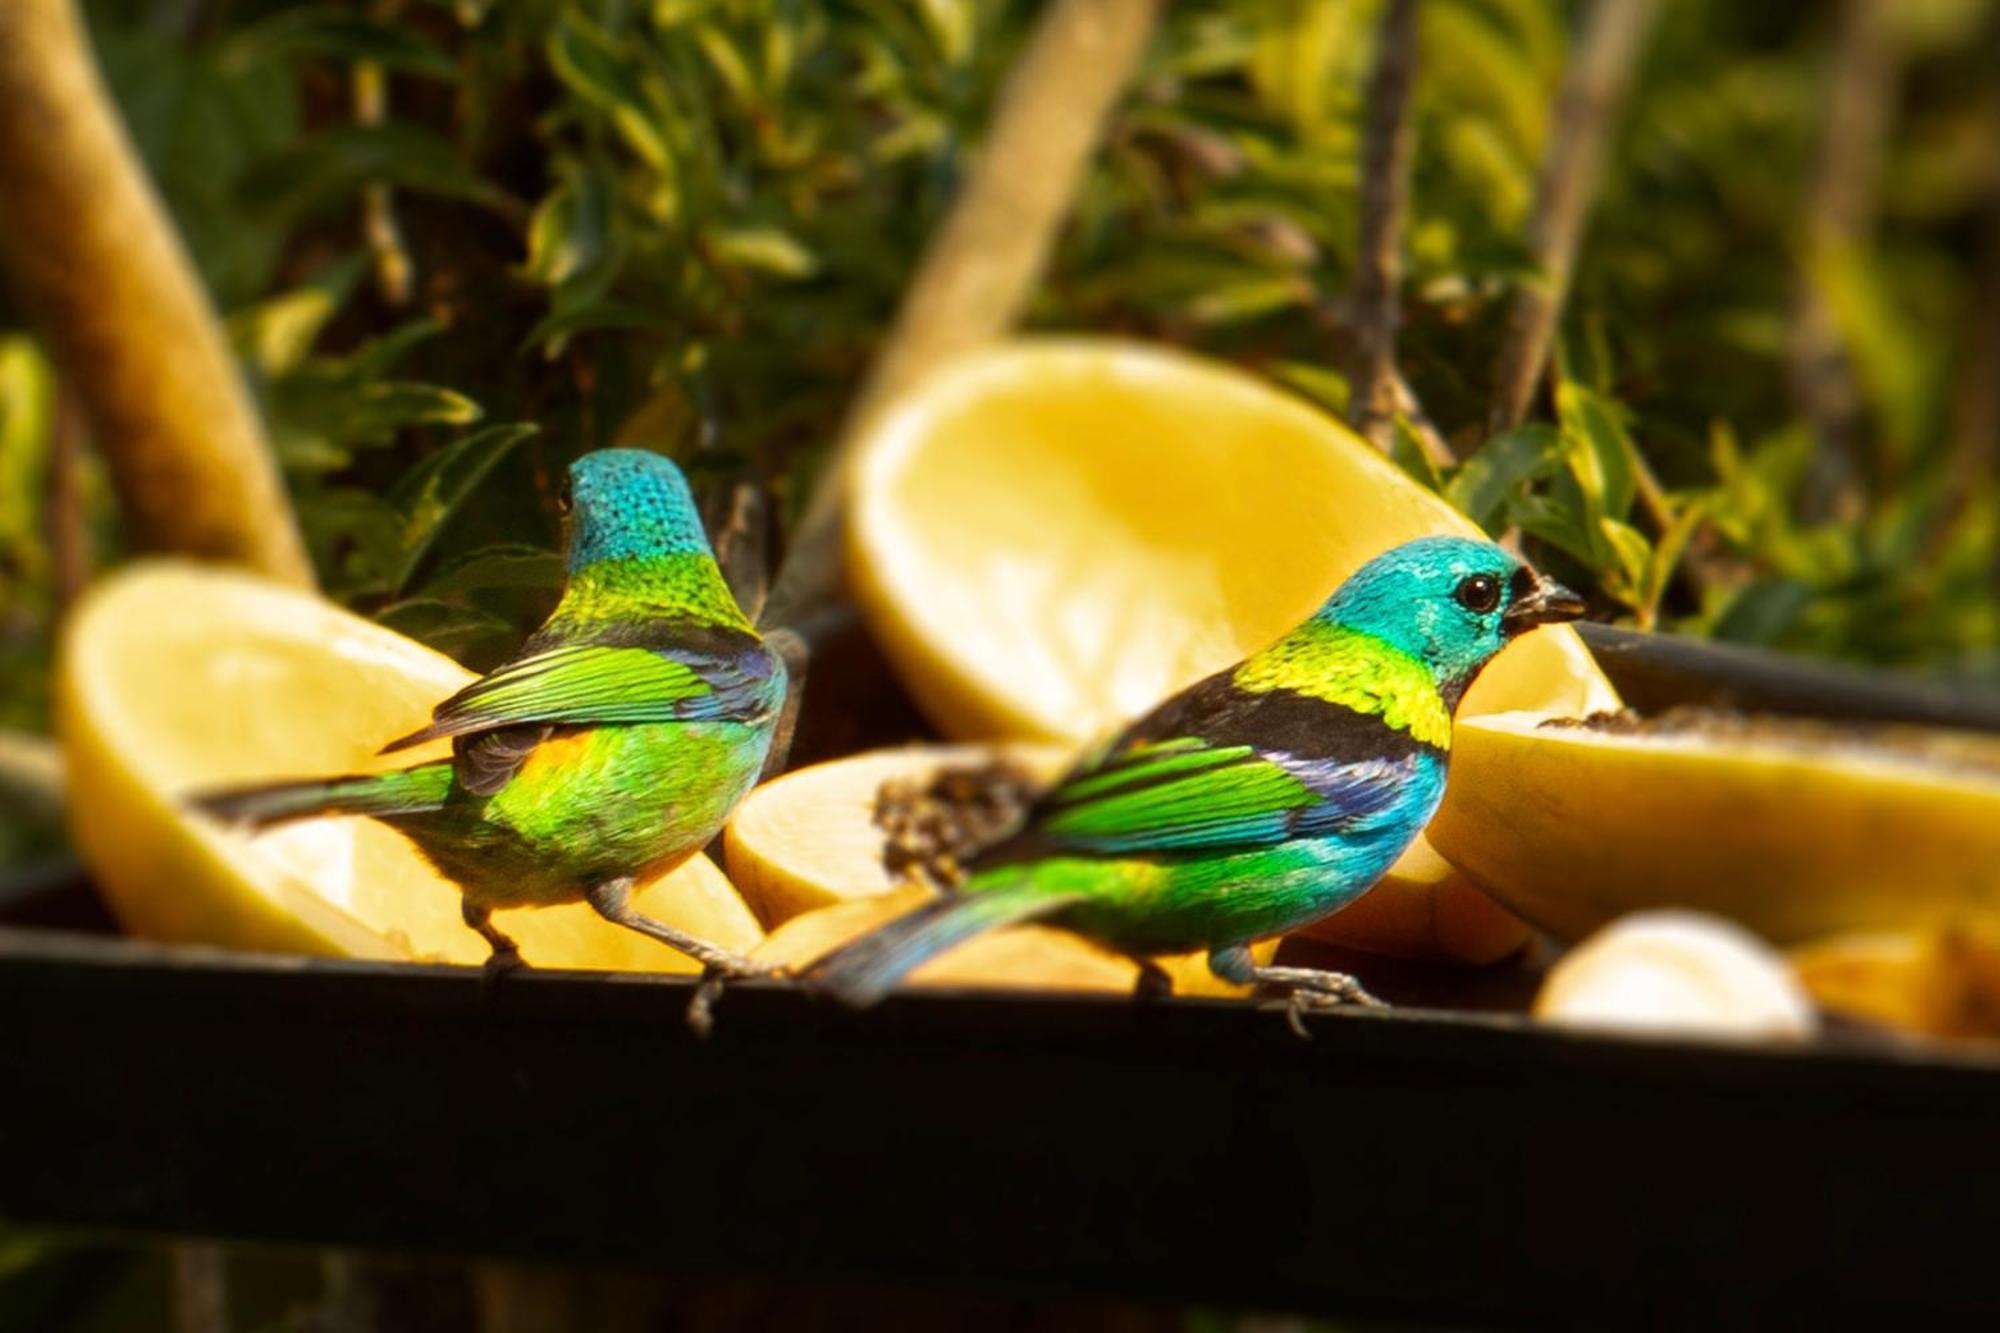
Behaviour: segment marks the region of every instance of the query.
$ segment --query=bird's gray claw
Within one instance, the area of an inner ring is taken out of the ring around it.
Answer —
[[[496,950],[489,955],[482,966],[483,977],[490,982],[526,969],[528,965],[517,949],[512,950]]]

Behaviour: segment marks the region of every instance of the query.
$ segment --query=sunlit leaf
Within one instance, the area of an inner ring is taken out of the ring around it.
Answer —
[[[817,271],[818,262],[810,250],[793,237],[777,227],[740,227],[714,230],[706,235],[707,243],[720,261],[739,267],[753,269],[786,278],[799,279],[810,277]]]
[[[1616,404],[1573,380],[1564,379],[1557,388],[1557,402],[1563,450],[1570,469],[1588,503],[1599,515],[1621,521],[1630,510],[1635,492],[1634,450]]]

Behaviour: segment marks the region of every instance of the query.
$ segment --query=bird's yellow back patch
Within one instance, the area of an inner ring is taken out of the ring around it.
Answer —
[[[1450,749],[1451,715],[1428,669],[1421,662],[1376,637],[1349,628],[1310,622],[1245,661],[1232,678],[1239,688],[1253,692],[1282,689],[1381,718],[1390,727],[1408,732],[1415,740],[1442,750]]]

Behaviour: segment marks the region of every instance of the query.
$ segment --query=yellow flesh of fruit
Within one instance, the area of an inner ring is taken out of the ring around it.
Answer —
[[[1532,713],[1461,721],[1455,738],[1452,785],[1459,798],[1448,802],[1429,832],[1439,848],[1517,912],[1567,938],[1577,938],[1618,915],[1642,908],[1676,906],[1724,915],[1775,941],[1793,942],[1828,933],[1920,926],[1949,915],[2000,908],[2000,777],[1984,778],[1875,750],[1735,737],[1614,735],[1571,728],[1549,729]]]
[[[958,360],[881,418],[864,442],[853,479],[850,544],[858,595],[905,680],[939,725],[953,737],[1027,737],[1078,743],[1123,723],[1189,683],[1242,658],[1305,618],[1360,564],[1398,543],[1429,534],[1480,535],[1474,526],[1341,426],[1306,404],[1239,372],[1178,353],[1104,340],[1049,340],[1018,343]],[[1542,630],[1513,646],[1485,672],[1463,706],[1466,714],[1530,707],[1579,713],[1617,706],[1616,696],[1572,631]]]
[[[1031,738],[1079,744],[1120,725],[1186,685],[1241,658],[1304,618],[1356,567],[1389,547],[1426,534],[1479,535],[1472,524],[1320,411],[1245,374],[1187,355],[1111,340],[1054,339],[1023,341],[961,358],[875,421],[852,472],[849,554],[856,595],[901,677],[938,726],[951,738]],[[1356,945],[1409,955],[1489,962],[1524,943],[1527,928],[1488,903],[1420,841],[1356,914]],[[1572,630],[1551,627],[1513,644],[1481,675],[1459,715],[1528,708],[1578,715],[1618,707],[1618,698]],[[1447,803],[1469,780],[1454,770]]]
[[[229,784],[377,770],[444,756],[448,742],[384,758],[373,753],[383,741],[421,726],[433,705],[472,677],[437,653],[312,597],[236,574],[174,562],[152,562],[131,568],[97,587],[73,616],[63,643],[57,683],[59,721],[71,769],[70,811],[78,849],[128,930],[153,938],[290,952],[479,963],[488,948],[460,919],[458,893],[399,834],[370,818],[309,819],[244,836],[195,814],[181,802],[186,794]],[[495,923],[518,940],[529,963],[556,967],[691,971],[695,965],[665,946],[602,921],[584,904],[496,913]],[[701,855],[639,887],[635,907],[732,950],[748,950],[763,937],[754,917],[714,865]]]

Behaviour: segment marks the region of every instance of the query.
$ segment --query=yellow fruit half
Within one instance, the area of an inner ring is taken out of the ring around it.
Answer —
[[[1560,935],[1575,939],[1628,910],[1680,906],[1726,916],[1779,943],[1844,931],[1892,929],[2000,906],[2000,769],[1984,776],[1958,756],[1931,762],[1902,750],[1828,738],[1819,727],[1792,737],[1782,728],[1713,735],[1690,732],[1622,734],[1578,727],[1546,728],[1540,716],[1519,713],[1461,721],[1455,734],[1451,798],[1429,830],[1436,847],[1518,913]]]
[[[387,825],[363,818],[301,820],[248,837],[195,814],[181,800],[188,793],[239,782],[374,770],[442,756],[448,742],[382,759],[373,753],[383,741],[422,725],[434,704],[472,678],[448,658],[314,597],[230,572],[164,560],[135,566],[97,586],[70,618],[56,678],[58,719],[70,768],[69,816],[76,846],[120,920],[134,933],[158,939],[312,954],[479,963],[486,944],[460,921],[458,892]],[[531,963],[556,967],[691,971],[694,965],[666,946],[604,922],[580,904],[495,914]],[[733,950],[748,950],[763,938],[755,919],[715,866],[701,856],[640,887],[633,902],[638,909]]]
[[[849,564],[856,596],[902,680],[950,738],[1028,738],[1080,743],[1144,711],[1170,693],[1250,653],[1305,617],[1356,567],[1393,545],[1428,534],[1479,535],[1472,524],[1327,415],[1252,376],[1201,358],[1113,339],[1048,339],[1011,343],[957,360],[877,417],[861,444],[850,480]],[[1527,708],[1577,715],[1618,706],[1615,693],[1571,630],[1541,629],[1511,647],[1481,676],[1460,715]],[[1419,846],[1389,880],[1415,895],[1474,892]],[[1524,929],[1496,912],[1470,942],[1480,962],[1520,943]],[[1437,955],[1421,931],[1396,952]],[[1466,780],[1454,771],[1449,801]]]
[[[944,767],[978,767],[1002,756],[1040,779],[1054,779],[1073,757],[1066,746],[1022,743],[1010,745],[915,746],[874,751],[802,769],[762,786],[739,807],[725,830],[724,856],[730,876],[773,932],[758,957],[776,963],[803,964],[924,900],[929,890],[893,880],[881,861],[885,836],[873,821],[876,795],[885,780],[926,777]],[[1132,961],[1057,928],[1022,926],[985,935],[917,970],[912,980],[933,983],[1131,992],[1138,973]],[[1242,994],[1210,973],[1202,956],[1158,959],[1174,978],[1176,994]],[[1266,943],[1255,951],[1267,963],[1276,946]]]

